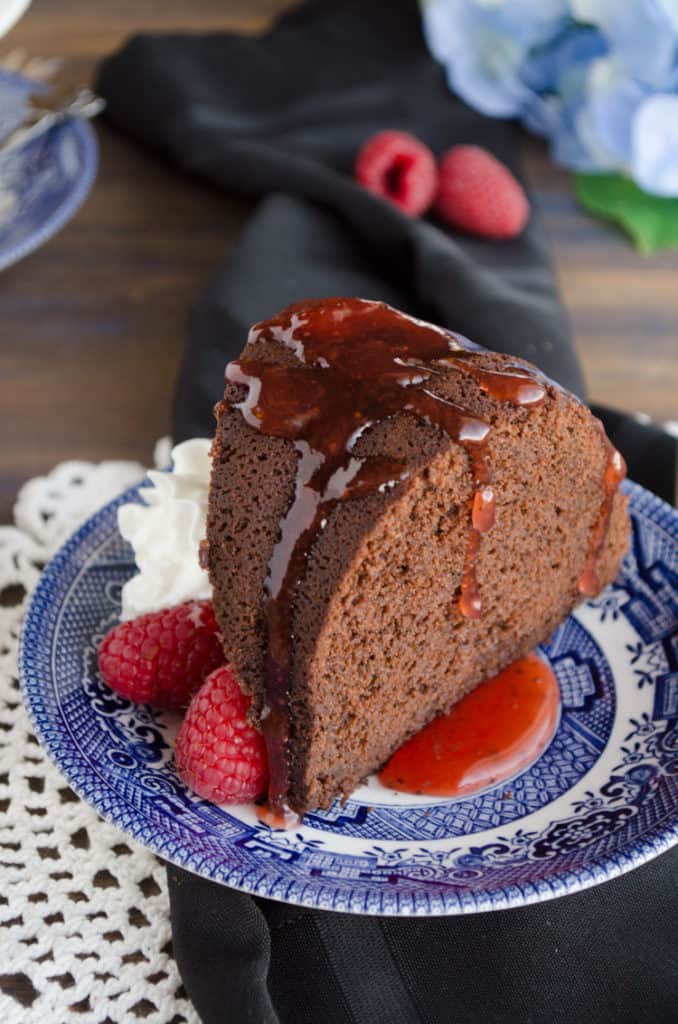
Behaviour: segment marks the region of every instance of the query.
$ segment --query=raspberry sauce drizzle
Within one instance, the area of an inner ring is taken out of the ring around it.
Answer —
[[[450,332],[402,314],[382,303],[340,298],[294,304],[275,317],[252,327],[249,343],[264,341],[288,347],[300,361],[291,366],[244,358],[227,366],[227,381],[248,387],[247,398],[236,406],[248,424],[261,432],[291,440],[299,455],[294,498],[281,523],[280,536],[270,559],[266,584],[267,655],[265,669],[266,700],[261,723],[267,744],[270,776],[269,807],[284,808],[289,786],[289,767],[287,758],[289,677],[293,602],[312,544],[337,502],[393,488],[408,476],[407,465],[388,460],[356,457],[352,450],[365,429],[404,412],[437,427],[467,450],[475,488],[469,506],[469,531],[459,603],[461,614],[476,619],[483,613],[475,566],[482,536],[494,522],[495,496],[487,444],[491,431],[489,423],[435,394],[425,383],[443,372],[437,361],[474,376],[482,389],[495,398],[518,405],[537,405],[546,397],[546,386],[533,372],[517,365],[510,373],[489,371],[474,365],[473,357],[485,350]]]
[[[626,474],[626,465],[622,456],[614,447],[605,434],[602,424],[598,422],[605,445],[607,460],[603,478],[603,486],[604,496],[592,532],[586,561],[578,582],[579,591],[586,596],[595,596],[600,590],[600,582],[598,570],[599,557],[607,535],[615,496]]]

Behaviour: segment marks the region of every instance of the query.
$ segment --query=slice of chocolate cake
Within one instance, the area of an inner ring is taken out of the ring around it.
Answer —
[[[545,640],[584,594],[595,594],[614,577],[628,542],[627,502],[617,492],[625,467],[591,412],[526,362],[479,348],[462,337],[404,315],[381,303],[338,298],[298,304],[252,329],[241,359],[227,367],[226,395],[217,412],[205,555],[227,657],[241,685],[253,697],[252,712],[267,741],[271,773],[270,804],[299,811],[328,804],[382,765],[400,744],[480,682]]]

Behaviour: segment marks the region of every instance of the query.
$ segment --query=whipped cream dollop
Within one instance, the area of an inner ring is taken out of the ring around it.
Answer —
[[[144,505],[133,503],[122,505],[118,511],[118,524],[121,535],[132,545],[139,572],[122,587],[122,620],[128,620],[143,614],[191,600],[211,598],[211,588],[207,574],[199,564],[199,546],[205,535],[208,492],[211,465],[209,453],[211,442],[205,439],[191,439],[172,448],[173,471],[149,471],[148,476],[153,486],[141,489]]]

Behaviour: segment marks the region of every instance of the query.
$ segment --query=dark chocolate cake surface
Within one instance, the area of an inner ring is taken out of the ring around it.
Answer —
[[[584,594],[595,593],[614,578],[628,541],[626,504],[618,489],[624,466],[590,411],[524,361],[482,350],[459,336],[408,317],[380,303],[329,298],[295,306],[253,328],[241,359],[228,367],[225,399],[218,407],[205,549],[217,616],[232,669],[253,700],[253,714],[268,741],[273,806],[288,804],[298,811],[325,805],[382,765],[403,741],[484,679],[544,641]]]

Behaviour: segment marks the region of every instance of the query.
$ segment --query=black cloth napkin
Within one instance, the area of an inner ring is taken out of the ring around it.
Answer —
[[[433,220],[412,221],[360,189],[349,177],[355,152],[365,138],[384,127],[411,130],[438,152],[459,141],[487,146],[520,175],[512,125],[479,117],[452,96],[423,43],[417,6],[408,0],[327,0],[308,4],[285,18],[266,37],[246,38],[232,35],[136,37],[102,66],[98,84],[114,124],[179,167],[208,179],[222,188],[264,197],[210,287],[193,308],[175,402],[174,439],[212,434],[212,405],[222,395],[224,363],[240,353],[249,325],[297,299],[327,295],[357,295],[380,299],[456,329],[489,347],[527,357],[584,398],[583,383],[536,217],[520,240],[504,243],[483,241],[441,230]],[[312,1024],[490,1024],[494,1022],[656,1024],[675,1019],[678,991],[678,852],[674,852],[601,887],[542,905],[458,918],[399,920],[310,911],[238,893],[169,866],[168,870],[175,952],[186,987],[205,1023]],[[627,457],[631,475],[671,501],[675,492],[676,445],[661,431],[602,410],[609,433]]]

